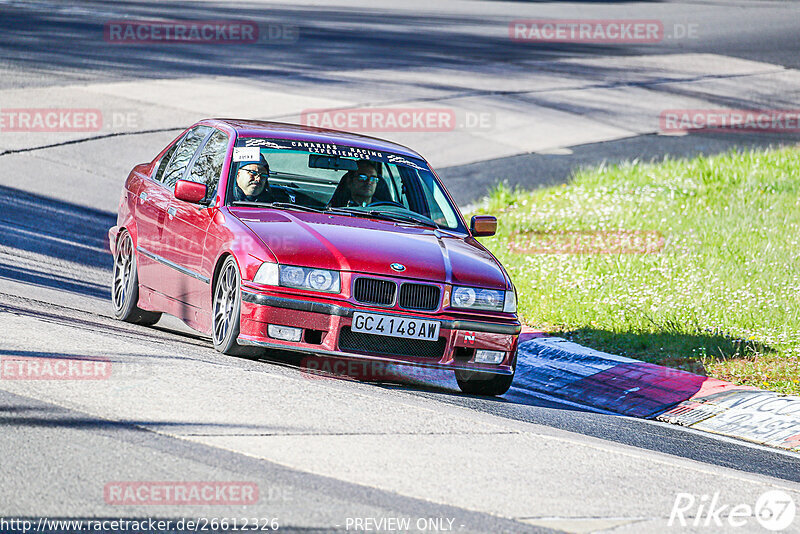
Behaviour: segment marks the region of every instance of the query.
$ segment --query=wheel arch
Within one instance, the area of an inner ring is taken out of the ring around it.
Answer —
[[[217,280],[220,272],[224,264],[228,257],[232,257],[236,263],[240,273],[240,278],[242,274],[239,262],[236,258],[235,254],[229,251],[225,251],[220,254],[217,260],[214,267],[210,285],[212,302],[213,307],[213,296],[215,289]]]
[[[135,223],[132,218],[125,223],[127,224],[120,225],[117,227],[115,243],[113,245],[115,250],[118,244],[121,237],[124,233],[128,233],[131,237],[135,254],[139,251],[137,250],[138,244],[138,234]]]

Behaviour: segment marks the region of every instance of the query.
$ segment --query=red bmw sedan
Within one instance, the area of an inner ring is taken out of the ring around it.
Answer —
[[[240,120],[203,120],[186,130],[149,162],[134,166],[124,185],[116,225],[109,230],[110,246],[114,258],[112,298],[117,319],[150,326],[165,312],[212,337],[215,349],[226,354],[256,355],[266,350],[291,350],[318,356],[453,369],[462,392],[489,395],[505,394],[513,381],[520,324],[516,314],[516,293],[509,276],[497,259],[474,238],[495,234],[496,218],[475,215],[468,226],[439,178],[419,154],[398,144],[359,135],[287,124]]]

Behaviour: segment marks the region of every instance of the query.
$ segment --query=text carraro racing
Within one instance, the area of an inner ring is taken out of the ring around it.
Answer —
[[[516,315],[516,293],[509,276],[497,259],[474,238],[495,234],[496,218],[476,215],[468,227],[445,187],[421,156],[406,147],[365,136],[286,124],[238,120],[203,120],[185,131],[149,162],[135,166],[125,182],[116,225],[108,231],[114,260],[112,296],[117,318],[134,323],[154,324],[164,312],[176,316],[192,328],[210,334],[216,349],[226,354],[254,355],[269,350],[293,350],[314,355],[453,369],[462,392],[495,395],[505,393],[513,380],[520,324]]]

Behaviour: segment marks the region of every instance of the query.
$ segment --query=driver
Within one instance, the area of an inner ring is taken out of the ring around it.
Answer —
[[[236,184],[234,190],[234,201],[269,202],[273,202],[275,199],[269,187],[268,181],[269,173],[269,167],[268,162],[262,156],[258,162],[252,162],[242,165],[239,169],[236,176]]]
[[[341,191],[342,195],[335,195],[329,204],[334,207],[340,207],[365,206],[371,203],[376,190],[379,179],[375,165],[368,160],[357,160],[357,170],[352,170],[347,172],[342,179],[343,188],[339,188],[337,192]]]

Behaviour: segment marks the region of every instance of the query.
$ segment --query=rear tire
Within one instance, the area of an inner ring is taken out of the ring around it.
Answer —
[[[233,257],[229,256],[224,262],[216,279],[212,299],[212,337],[215,349],[223,354],[240,356],[255,357],[259,355],[261,351],[257,347],[243,346],[236,342],[240,332],[241,318],[241,280],[238,265]]]
[[[147,326],[155,324],[161,317],[161,313],[142,310],[137,306],[139,295],[138,273],[136,257],[131,236],[127,231],[123,230],[118,240],[115,252],[111,294],[116,318],[126,322]]]
[[[515,353],[512,363],[512,374],[508,375],[500,375],[486,372],[455,369],[455,376],[460,389],[463,393],[468,394],[491,396],[497,396],[502,395],[507,392],[511,385],[515,375],[517,358]]]

